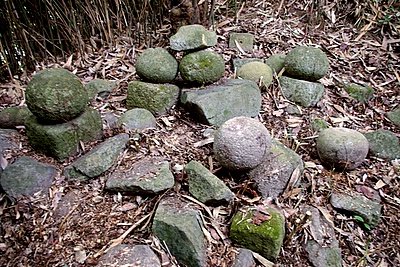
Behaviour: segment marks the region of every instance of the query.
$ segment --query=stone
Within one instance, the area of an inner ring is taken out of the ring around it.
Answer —
[[[237,74],[238,77],[244,79],[250,80],[267,87],[272,83],[273,79],[273,75],[272,71],[270,67],[264,63],[255,61],[256,62],[251,62],[243,65],[242,67],[238,69]]]
[[[299,106],[295,104],[291,104],[289,103],[287,107],[285,109],[286,112],[291,115],[301,116],[302,115],[302,111],[300,107]]]
[[[201,202],[207,204],[213,204],[228,203],[232,201],[235,195],[232,192],[218,177],[213,174],[199,162],[191,160],[184,168],[188,178],[189,191],[193,196]]]
[[[285,71],[289,76],[303,80],[311,81],[315,81],[321,78],[327,74],[329,67],[329,61],[325,53],[321,49],[312,47],[302,46],[297,46],[287,54],[284,65]]]
[[[41,122],[50,124],[67,122],[82,114],[85,110],[89,100],[87,92],[77,76],[65,69],[47,69],[37,73],[27,85],[25,96],[26,96],[26,103],[29,109]]]
[[[364,135],[355,130],[344,128],[328,128],[320,132],[316,142],[317,151],[322,163],[330,167],[342,170],[352,170],[358,167],[365,159],[368,153],[369,147],[368,141],[364,136]]]
[[[103,124],[105,129],[113,129],[118,127],[118,121],[119,117],[117,117],[117,115],[112,112],[107,112],[103,114],[102,117]]]
[[[34,194],[40,191],[47,193],[47,191],[50,187],[57,173],[57,169],[53,166],[42,163],[32,158],[23,156],[19,158],[12,164],[6,167],[1,174],[0,185],[9,197],[17,198],[26,195],[32,196]]]
[[[262,59],[256,58],[236,58],[232,60],[233,69],[236,71],[244,65],[251,62],[263,62]]]
[[[132,165],[129,170],[123,169],[114,171],[107,180],[105,188],[110,191],[129,192],[137,193],[156,194],[171,188],[174,186],[174,177],[170,169],[169,162],[164,159],[152,158],[144,158]]]
[[[251,51],[253,50],[254,36],[253,34],[247,33],[230,33],[229,40],[229,48],[238,48],[239,45],[241,49],[245,51]]]
[[[284,76],[280,76],[279,80],[283,95],[289,100],[294,102],[304,107],[308,107],[315,106],[322,97],[324,93],[324,86],[319,83],[300,80]]]
[[[99,144],[86,154],[76,160],[64,169],[64,174],[68,179],[85,180],[96,177],[100,175],[109,169],[116,161],[118,157],[123,151],[125,147],[129,140],[129,134],[119,134],[114,136]]]
[[[274,54],[265,60],[265,64],[266,64],[271,68],[273,73],[279,74],[280,72],[284,67],[286,55],[284,54]]]
[[[195,25],[189,25],[183,26],[178,29],[177,33],[170,38],[170,48],[176,51],[186,51],[202,49],[206,48],[211,47],[217,44],[217,36],[215,32],[206,30],[202,25],[198,25],[194,24]]]
[[[125,266],[155,267],[161,267],[160,261],[156,254],[149,245],[120,244],[114,247],[113,247],[106,253],[101,256],[96,266],[98,267],[121,266]]]
[[[283,241],[285,234],[285,218],[279,211],[273,208],[265,206],[254,207],[248,208],[244,211],[239,211],[234,215],[230,229],[230,237],[233,242],[247,249],[249,249],[259,254],[269,260],[274,261],[278,257]]]
[[[196,90],[191,89],[182,91],[181,100],[182,103],[188,111],[202,123],[217,126],[219,126],[229,119],[240,116],[253,117],[258,116],[261,106],[261,93],[256,83],[246,80],[232,79],[234,80],[227,80],[224,84],[216,86],[209,86],[204,89]]]
[[[19,147],[19,142],[17,142],[17,138],[18,138],[20,134],[19,135],[18,131],[10,129],[1,129],[0,127],[0,156],[6,150],[14,149]]]
[[[271,146],[271,137],[268,131],[262,123],[255,119],[244,117],[235,117],[222,124],[214,136],[214,142],[213,149],[215,157],[220,164],[224,167],[231,170],[248,170],[254,168],[262,163],[267,153]]]
[[[116,81],[113,81],[101,79],[93,79],[86,84],[85,87],[88,93],[89,98],[90,100],[94,99],[98,96],[102,98],[106,98],[110,95],[112,91],[117,85]]]
[[[298,175],[301,176],[304,169],[304,165],[300,156],[292,150],[288,148],[278,141],[274,140],[273,139],[271,147],[267,152],[262,163],[250,171],[248,175],[250,179],[254,181],[258,190],[264,199],[269,198],[277,198],[285,189],[289,180],[296,170],[298,170]]]
[[[256,267],[256,263],[254,259],[253,254],[251,250],[241,248],[235,259],[232,265],[232,267]]]
[[[367,139],[369,143],[369,153],[375,156],[380,158],[392,160],[396,159],[400,159],[400,144],[399,139],[393,132],[386,130],[381,129],[371,132],[363,134]]]
[[[164,241],[168,248],[169,252],[174,256],[180,264],[190,267],[201,267],[206,266],[206,253],[207,249],[206,244],[206,240],[203,234],[200,215],[200,212],[191,207],[189,203],[182,201],[175,197],[162,200],[158,206],[153,221],[152,230],[154,235],[158,237],[163,244]]]
[[[366,86],[362,86],[357,84],[352,83],[344,85],[344,90],[353,98],[362,103],[366,103],[367,102],[372,98],[374,93],[374,89],[372,87]]]
[[[395,109],[394,110],[387,113],[386,112],[386,117],[394,124],[399,127],[400,127],[400,107],[399,107]]]
[[[180,62],[179,66],[179,70],[182,78],[185,82],[196,84],[207,84],[212,83],[217,81],[224,76],[225,68],[224,59],[220,55],[215,52],[211,51],[205,51],[203,50],[185,55]]]
[[[126,104],[128,109],[139,108],[143,108],[148,110],[155,115],[159,115],[164,114],[168,111],[177,103],[180,91],[178,87],[174,85],[168,84],[156,84],[148,83],[137,81],[131,81],[128,86],[128,91],[126,100]]]
[[[21,107],[17,106],[19,107],[10,107],[6,108],[1,111],[0,112],[0,128],[9,128],[11,129],[16,127],[17,126],[25,125],[25,122],[32,114],[28,108],[26,107]]]
[[[158,48],[150,48],[146,49],[143,53],[139,55],[136,61],[136,72],[139,76],[141,78],[146,81],[156,83],[168,83],[174,80],[177,74],[178,70],[178,63],[174,57],[164,48],[156,47]]]
[[[36,150],[59,160],[63,160],[78,153],[78,148],[80,141],[85,142],[94,141],[100,139],[102,136],[102,124],[101,117],[98,111],[93,109],[88,108],[87,111],[78,117],[68,122],[59,124],[49,125],[40,123],[34,116],[29,117],[26,123],[26,132],[30,145]]]
[[[351,195],[340,193],[332,193],[330,200],[331,205],[336,209],[343,210],[352,214],[356,216],[360,216],[363,220],[364,224],[369,225],[366,227],[373,228],[378,225],[380,219],[382,206],[379,203],[369,199],[362,195],[357,193],[354,193]]]
[[[315,132],[319,132],[325,129],[329,128],[329,127],[328,123],[324,120],[319,118],[315,118],[317,119],[312,120],[311,125],[313,131]]]
[[[142,130],[150,128],[156,128],[157,124],[156,123],[156,119],[153,114],[149,111],[145,109],[139,108],[135,108],[125,112],[118,120],[117,125],[122,128],[126,130]]]

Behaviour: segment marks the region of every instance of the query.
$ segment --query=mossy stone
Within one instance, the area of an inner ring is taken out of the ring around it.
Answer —
[[[24,125],[25,125],[25,122],[32,114],[28,108],[26,107],[9,107],[0,111],[0,128],[13,128],[17,126]]]
[[[392,160],[398,158],[400,159],[400,143],[398,137],[390,131],[381,129],[371,132],[363,134],[367,139],[369,143],[369,152],[373,155],[381,158],[388,159]]]
[[[28,84],[26,91],[26,103],[31,112],[43,123],[60,123],[69,121],[75,118],[84,112],[89,100],[88,95],[86,90],[76,75],[64,69],[47,69],[37,73]]]
[[[394,110],[387,113],[386,112],[386,117],[394,124],[399,127],[400,127],[400,107],[399,107],[395,109]]]
[[[89,81],[85,86],[85,87],[88,93],[89,99],[92,100],[96,98],[96,96],[103,98],[107,97],[112,91],[116,86],[118,84],[114,81],[112,81],[101,79],[96,79]]]
[[[244,65],[251,62],[263,62],[262,59],[256,58],[235,58],[231,60],[233,61],[232,62],[233,68],[236,72],[238,70]]]
[[[346,84],[344,87],[345,91],[353,98],[362,103],[368,102],[372,97],[374,93],[374,89],[372,87],[366,86],[362,86],[357,84],[351,83],[350,84]]]
[[[280,76],[279,80],[283,95],[288,99],[304,107],[315,106],[322,97],[325,91],[324,87],[321,83],[315,82],[311,82],[303,80],[292,78],[285,76]]]
[[[284,67],[285,60],[286,56],[285,54],[276,54],[272,55],[268,58],[265,61],[265,62],[272,70],[274,72],[278,74]]]
[[[177,33],[170,38],[170,46],[172,50],[179,51],[189,51],[207,48],[207,47],[211,47],[217,44],[217,34],[213,31],[208,31],[204,26],[200,25],[192,24],[194,25],[187,25],[183,26],[178,29]]]
[[[237,75],[238,77],[256,82],[257,84],[261,83],[263,86],[268,87],[272,82],[273,78],[273,74],[271,69],[267,64],[260,62],[258,62],[254,61],[256,62],[251,62],[244,65],[237,71]]]
[[[149,48],[144,51],[136,60],[136,71],[140,78],[146,81],[157,83],[166,83],[170,82],[175,79],[178,69],[178,64],[176,60],[166,49],[162,48]]]
[[[329,128],[329,126],[327,122],[325,120],[317,118],[318,119],[314,119],[311,123],[312,130],[316,132],[319,132],[325,129]]]
[[[118,120],[117,125],[122,128],[126,130],[141,130],[149,128],[155,128],[156,126],[156,119],[153,114],[149,111],[145,109],[141,108],[137,108],[126,111]]]

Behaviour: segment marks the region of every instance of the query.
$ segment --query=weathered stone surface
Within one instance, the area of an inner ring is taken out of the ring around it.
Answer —
[[[118,121],[119,117],[117,117],[117,115],[112,112],[106,112],[108,113],[104,113],[102,116],[103,125],[105,129],[112,129],[118,127]]]
[[[183,26],[178,29],[177,33],[170,38],[170,46],[172,50],[179,51],[184,51],[202,49],[213,46],[217,44],[217,36],[215,32],[206,30],[202,25],[186,25],[188,26]]]
[[[237,72],[237,76],[240,78],[250,80],[256,82],[257,84],[261,84],[267,87],[272,83],[273,79],[273,74],[271,68],[267,65],[261,62],[258,62],[254,61],[256,62],[251,62],[244,65],[240,68],[239,68]]]
[[[234,196],[232,192],[218,177],[214,175],[206,168],[200,163],[196,161],[190,161],[185,167],[185,171],[188,177],[189,191],[193,196],[201,202],[208,204],[210,203],[213,204],[227,203],[233,200]]]
[[[9,107],[0,111],[0,128],[9,128],[11,129],[16,127],[17,126],[25,125],[25,122],[32,114],[28,108],[26,107]]]
[[[201,267],[206,266],[206,241],[201,228],[201,219],[198,211],[190,207],[187,203],[180,200],[175,197],[162,200],[157,209],[153,220],[152,231],[161,241],[165,243],[173,256],[175,256],[179,263],[191,267]]]
[[[273,55],[272,55],[268,58],[265,60],[265,64],[267,64],[272,70],[274,72],[278,74],[284,67],[285,60],[286,56],[285,54],[275,54]]]
[[[324,87],[321,83],[311,82],[296,79],[284,76],[280,76],[279,80],[283,95],[288,99],[304,107],[315,106],[322,97],[324,93]]]
[[[230,33],[229,40],[229,48],[238,48],[238,44],[243,51],[251,51],[253,50],[254,36],[253,34],[247,33]]]
[[[246,80],[229,80],[224,84],[217,86],[210,86],[205,89],[195,90],[186,90],[182,92],[181,101],[190,112],[201,122],[207,124],[218,126],[230,119],[238,116],[255,117],[258,115],[261,107],[261,93],[258,87],[254,82]]]
[[[278,211],[270,207],[259,206],[254,208],[248,208],[246,212],[238,211],[233,218],[233,219],[230,229],[230,237],[232,241],[263,256],[269,260],[274,261],[279,254],[285,234],[285,220],[283,215]]]
[[[12,164],[5,168],[5,170],[1,173],[1,177],[0,182],[1,186],[8,196],[17,198],[23,195],[32,195],[37,192],[42,190],[42,191],[47,193],[48,188],[51,186],[52,182],[56,175],[57,171],[55,167],[50,165],[39,162],[31,158],[23,156],[19,158]]]
[[[50,123],[62,123],[71,120],[84,112],[89,100],[87,92],[77,76],[64,69],[47,69],[37,73],[28,84],[26,91],[26,102],[29,109],[40,121]]]
[[[18,144],[17,140],[16,140],[19,134],[16,130],[6,129],[0,129],[0,154],[4,151],[10,149],[18,148]]]
[[[179,66],[179,70],[182,77],[184,81],[195,84],[208,84],[217,81],[223,77],[225,69],[224,60],[220,55],[215,52],[211,51],[199,51],[197,52],[191,53],[184,56],[180,62]]]
[[[318,119],[314,119],[311,123],[312,130],[316,132],[319,132],[325,129],[329,128],[329,126],[327,122],[325,120],[317,118]]]
[[[174,80],[177,74],[178,70],[178,63],[176,60],[166,49],[158,47],[159,48],[150,48],[146,49],[143,53],[139,55],[136,61],[136,72],[139,76],[141,78],[147,81],[157,83],[166,83],[170,82]]]
[[[128,266],[153,267],[162,267],[159,259],[153,250],[147,245],[121,244],[112,248],[105,254],[100,258],[98,263],[96,266],[100,267],[121,266],[130,267]]]
[[[357,84],[351,83],[350,84],[346,84],[344,87],[345,91],[353,98],[362,103],[365,103],[369,101],[372,97],[374,93],[374,89],[372,87],[366,86],[362,86]]]
[[[121,127],[126,130],[141,130],[149,128],[155,128],[157,124],[156,123],[156,119],[153,114],[149,111],[145,109],[140,108],[136,108],[126,111],[118,120],[118,126]]]
[[[329,67],[329,61],[325,53],[321,49],[312,47],[298,46],[290,51],[287,55],[285,59],[285,73],[292,77],[304,80],[311,81],[315,81],[325,76],[328,71]]]
[[[288,148],[278,141],[274,140],[273,139],[271,147],[267,152],[262,163],[249,172],[249,178],[255,181],[257,187],[263,198],[271,197],[272,198],[277,198],[285,189],[287,184],[296,168],[301,176],[304,168],[302,158],[292,150]]]
[[[102,138],[102,124],[101,117],[98,111],[90,108],[88,110],[78,117],[68,122],[59,124],[49,125],[42,124],[33,116],[29,117],[26,123],[26,132],[30,145],[36,150],[60,160],[62,160],[74,155],[78,152],[78,146],[80,141],[84,142],[93,141]]]
[[[93,99],[97,96],[102,97],[100,98],[105,98],[109,96],[112,91],[117,85],[116,81],[113,81],[101,79],[93,79],[86,84],[85,87],[88,93],[89,99]]]
[[[291,115],[296,115],[300,116],[302,115],[302,111],[300,107],[299,106],[295,104],[291,104],[289,103],[287,107],[285,109],[286,112]]]
[[[255,261],[251,250],[241,248],[240,250],[239,248],[239,252],[236,257],[232,265],[232,267],[254,267],[256,266],[256,262]]]
[[[174,177],[170,169],[169,163],[163,159],[153,158],[145,158],[131,165],[129,170],[115,170],[108,179],[105,187],[107,190],[128,192],[141,193],[147,193],[156,194],[166,190],[174,186]]]
[[[319,156],[322,162],[330,167],[333,167],[345,170],[352,170],[359,166],[365,159],[368,153],[369,145],[368,140],[364,136],[364,135],[355,130],[344,128],[329,128],[320,132],[319,136],[316,142]]]
[[[400,143],[398,137],[390,131],[381,129],[371,132],[363,134],[367,139],[369,143],[369,152],[373,155],[382,158],[391,160],[399,158],[400,160]]]
[[[216,159],[225,168],[233,170],[246,170],[254,168],[262,163],[267,153],[271,146],[271,137],[268,130],[258,120],[246,117],[236,117],[224,122],[215,134],[213,148]]]
[[[177,103],[180,91],[178,87],[174,85],[168,84],[154,84],[137,81],[133,81],[129,83],[127,96],[126,103],[128,109],[139,108],[143,108],[148,110],[154,114],[157,115],[166,113],[173,106]]]
[[[386,114],[387,118],[394,124],[399,127],[400,127],[400,107],[399,107],[395,109],[394,110],[387,113]]]
[[[103,173],[109,169],[117,159],[120,154],[124,149],[126,145],[129,140],[129,134],[120,134],[108,139],[102,143],[98,145],[89,152],[83,156],[79,158],[64,169],[64,174],[67,178],[72,179],[84,180],[88,179],[93,178]]]
[[[256,58],[233,58],[232,61],[233,69],[237,71],[240,68],[244,65],[251,62],[263,62],[262,59]]]
[[[377,202],[371,200],[358,193],[353,193],[353,195],[344,194],[338,193],[332,193],[330,201],[333,207],[337,209],[346,211],[358,216],[363,217],[364,223],[368,224],[370,228],[377,226],[379,222],[381,214],[381,205]]]

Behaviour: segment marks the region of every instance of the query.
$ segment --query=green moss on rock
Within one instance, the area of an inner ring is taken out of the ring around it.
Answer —
[[[274,72],[278,74],[284,67],[285,60],[286,56],[285,54],[273,54],[275,55],[271,55],[267,60],[266,58],[265,62],[272,70]]]
[[[399,127],[400,127],[400,107],[399,107],[395,109],[394,110],[387,113],[386,115],[389,120],[394,124]]]
[[[176,60],[166,49],[162,48],[149,48],[144,51],[137,59],[136,64],[136,71],[139,76],[143,79],[150,82],[160,83],[164,83],[171,82],[176,77],[178,69],[178,64]]]
[[[398,138],[395,134],[390,131],[381,129],[371,132],[363,134],[367,139],[369,143],[369,152],[373,155],[381,158],[388,159],[392,160],[398,158],[400,159],[400,143]]]
[[[28,108],[26,107],[8,107],[10,108],[6,108],[0,112],[0,128],[13,128],[17,126],[24,125],[25,125],[25,122],[32,114]]]
[[[353,98],[357,100],[362,103],[368,102],[372,97],[374,93],[374,89],[372,87],[366,86],[365,87],[357,84],[351,83],[344,86],[345,91]]]
[[[270,67],[262,62],[258,62],[254,61],[256,62],[251,62],[244,65],[237,71],[237,75],[238,77],[256,82],[257,84],[261,83],[263,86],[267,87],[272,83],[273,77],[272,71]]]

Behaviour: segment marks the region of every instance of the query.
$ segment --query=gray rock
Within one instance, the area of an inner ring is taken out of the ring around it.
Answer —
[[[236,71],[244,65],[251,62],[263,62],[263,60],[258,58],[242,58],[244,59],[238,58],[234,58],[236,59],[232,59],[232,64],[235,71],[236,69]]]
[[[102,117],[103,125],[105,129],[110,129],[117,128],[118,126],[118,119],[117,115],[112,112],[107,112],[102,115]]]
[[[329,127],[328,123],[325,120],[317,118],[315,119],[311,122],[312,131],[313,130],[315,132],[319,132],[325,129],[329,128]]]
[[[6,169],[2,172],[0,182],[1,186],[6,193],[8,195],[15,198],[25,195],[32,195],[37,192],[40,191],[47,193],[48,187],[49,189],[57,173],[56,167],[50,165],[39,162],[31,158],[23,156],[19,158],[12,164],[5,168]]]
[[[28,84],[25,95],[26,95],[26,102],[29,109],[40,121],[48,123],[61,123],[69,121],[75,118],[84,112],[89,100],[87,92],[77,76],[70,72],[64,69],[47,69],[37,73]]]
[[[298,46],[290,51],[287,55],[285,59],[285,71],[289,76],[303,80],[311,81],[315,81],[325,76],[328,71],[329,67],[329,61],[325,53],[321,49],[312,47]]]
[[[190,161],[185,167],[185,171],[188,177],[189,191],[193,196],[201,202],[207,204],[211,203],[212,204],[227,203],[233,200],[234,196],[232,192],[218,177],[214,175],[206,168],[200,163],[196,161]]]
[[[117,170],[112,173],[108,179],[105,187],[107,190],[116,191],[140,193],[147,193],[156,194],[166,190],[174,186],[174,177],[170,169],[169,163],[163,159],[151,158],[152,159],[145,158],[135,163],[127,170]]]
[[[108,97],[116,86],[117,85],[116,81],[113,81],[101,79],[93,79],[86,84],[85,87],[88,93],[89,99],[93,99],[97,96],[104,98]]]
[[[149,128],[156,128],[156,119],[153,114],[149,111],[145,109],[140,108],[137,108],[126,111],[118,120],[118,121],[117,125],[125,129],[126,130],[141,130]]]
[[[184,81],[195,84],[207,84],[218,81],[219,79],[223,77],[225,69],[224,60],[220,55],[215,52],[211,51],[205,51],[203,50],[185,55],[180,62],[179,66],[179,70],[182,77]]]
[[[330,167],[346,170],[352,170],[359,166],[365,159],[368,153],[369,145],[368,141],[364,136],[364,135],[355,130],[344,128],[329,128],[321,131],[318,138],[317,137],[316,145],[319,156],[322,162]]]
[[[249,178],[255,181],[257,187],[263,198],[271,197],[272,198],[276,198],[284,191],[291,176],[296,169],[300,170],[298,171],[301,176],[304,168],[303,162],[300,156],[292,150],[288,148],[278,141],[274,140],[273,139],[271,148],[267,152],[263,162],[255,168],[249,172]]]
[[[271,68],[267,65],[261,62],[254,61],[256,62],[251,62],[243,65],[242,67],[238,69],[237,74],[238,77],[244,79],[250,80],[267,87],[272,83],[273,79],[273,74]]]
[[[199,25],[186,25],[188,26],[183,26],[178,29],[177,33],[170,38],[170,48],[176,51],[184,51],[202,49],[213,46],[217,44],[217,36],[215,32],[206,30],[203,26]]]
[[[366,86],[365,87],[357,84],[352,83],[344,85],[344,90],[353,98],[362,103],[365,103],[369,101],[372,97],[374,93],[374,89],[372,87]]]
[[[235,117],[222,124],[215,135],[213,148],[216,159],[225,168],[233,170],[246,170],[254,168],[262,163],[267,153],[271,146],[271,137],[268,130],[258,120],[246,117]]]
[[[16,138],[17,138],[19,134],[18,131],[9,129],[0,129],[0,154],[1,154],[6,150],[17,148],[18,148],[18,143],[16,142]]]
[[[17,126],[25,125],[25,122],[32,114],[28,108],[26,107],[9,107],[0,111],[0,128],[14,128]]]
[[[286,55],[284,54],[276,54],[272,55],[268,58],[265,61],[265,62],[272,70],[274,72],[277,74],[284,68],[284,66]]]
[[[280,76],[279,80],[283,95],[288,99],[304,107],[315,106],[322,97],[324,93],[324,87],[321,83],[311,82],[296,79],[284,76]]]
[[[344,194],[336,193],[332,193],[330,201],[332,206],[337,209],[346,211],[363,218],[365,224],[369,225],[370,228],[373,228],[377,226],[379,222],[381,214],[381,205],[377,202],[371,200],[367,198],[360,194],[353,193],[353,195]]]
[[[285,109],[286,112],[291,115],[302,115],[301,109],[296,105],[294,104],[288,104],[288,105]]]
[[[137,81],[133,81],[129,83],[127,96],[126,103],[128,109],[139,108],[143,108],[148,110],[152,113],[156,115],[164,114],[169,110],[177,103],[179,95],[180,90],[177,86],[169,84],[154,84]]]
[[[69,157],[77,154],[80,141],[85,142],[94,141],[100,139],[102,136],[102,124],[101,117],[98,111],[93,109],[88,108],[87,111],[78,117],[68,122],[59,124],[49,125],[40,123],[34,116],[29,117],[26,123],[26,132],[30,145],[36,150],[59,160],[63,160]]]
[[[178,63],[176,60],[166,49],[158,47],[159,48],[148,48],[137,58],[136,63],[136,73],[143,79],[150,82],[159,83],[166,83],[170,82],[174,80],[177,74],[178,70]]]
[[[245,51],[251,51],[253,50],[254,36],[253,34],[247,33],[230,33],[229,40],[229,48],[238,48],[237,44]]]
[[[183,90],[181,97],[181,101],[190,112],[201,122],[207,124],[218,126],[230,119],[239,116],[256,117],[260,111],[261,105],[261,93],[258,87],[254,82],[246,80],[229,80],[223,84],[218,86],[210,86],[205,89],[197,90]]]
[[[192,267],[201,267],[206,266],[206,240],[202,231],[202,221],[199,212],[193,208],[190,207],[187,202],[184,202],[176,198],[171,198],[163,199],[158,206],[153,220],[152,231],[159,239],[167,245],[168,249],[171,253],[177,259],[180,264]]]
[[[112,248],[105,254],[101,256],[97,265],[95,265],[99,267],[122,266],[126,266],[154,267],[162,267],[159,259],[153,250],[147,245],[121,244]]]
[[[393,160],[394,159],[400,159],[400,145],[399,138],[393,133],[390,131],[381,129],[371,132],[363,134],[367,139],[369,143],[369,152],[373,155],[385,159]]]
[[[386,117],[394,124],[399,127],[400,127],[400,107],[399,107],[395,109],[394,110],[387,113],[386,112]]]
[[[86,180],[98,176],[108,170],[115,162],[120,154],[124,149],[126,145],[129,140],[129,134],[120,134],[115,136],[108,139],[102,143],[98,145],[89,152],[83,156],[79,158],[64,169],[64,174],[67,178],[71,179]]]
[[[232,265],[232,267],[254,267],[256,266],[256,262],[255,261],[251,250],[241,248],[240,250],[239,248],[239,252],[236,257]]]

